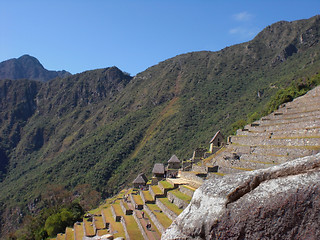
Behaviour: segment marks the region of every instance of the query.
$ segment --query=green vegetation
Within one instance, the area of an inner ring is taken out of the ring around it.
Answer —
[[[165,228],[167,228],[171,225],[172,221],[172,220],[168,218],[156,204],[147,204],[147,205],[154,214],[159,221],[161,225]]]
[[[226,137],[246,122],[259,118],[261,112],[267,112],[283,102],[299,95],[319,83],[319,77],[311,77],[320,70],[320,48],[317,37],[319,33],[318,21],[311,20],[271,25],[272,33],[264,31],[251,41],[226,48],[218,52],[203,51],[183,54],[167,60],[149,68],[132,78],[115,67],[90,71],[64,78],[55,79],[45,83],[38,82],[1,80],[0,85],[0,136],[0,211],[2,224],[14,225],[6,214],[14,211],[21,212],[23,216],[30,214],[28,205],[34,202],[34,212],[39,212],[47,206],[42,197],[43,188],[51,184],[61,185],[76,196],[75,187],[90,182],[92,192],[82,192],[80,198],[85,195],[96,196],[79,204],[85,209],[91,209],[95,202],[113,195],[132,181],[140,171],[150,176],[154,162],[166,162],[174,153],[181,159],[189,159],[196,146],[207,146],[210,139],[219,129]],[[293,40],[306,33],[311,27],[315,32],[302,45]],[[298,49],[296,53],[282,55],[290,43]],[[59,213],[57,209],[48,215]],[[268,47],[270,43],[274,44],[272,48]],[[39,230],[40,235],[45,232]]]
[[[177,206],[169,201],[168,198],[159,198],[159,202],[160,201],[169,209],[173,212],[178,215],[184,210],[177,207]]]
[[[134,218],[132,215],[124,215],[124,217],[126,224],[128,233],[130,237],[130,239],[143,239],[142,235]]]
[[[139,205],[143,205],[144,204],[142,200],[140,195],[133,195],[133,198],[136,204]]]
[[[193,198],[183,193],[176,189],[174,190],[168,191],[170,192],[180,199],[184,201],[189,203],[191,200]]]
[[[150,186],[152,189],[155,195],[162,195],[163,193],[160,188],[156,185],[154,186]]]
[[[297,80],[293,80],[289,85],[289,86],[279,89],[274,96],[272,96],[269,102],[265,106],[262,110],[258,111],[252,113],[247,116],[247,120],[241,119],[232,124],[232,128],[234,132],[238,129],[244,128],[244,126],[257,120],[264,116],[265,116],[278,109],[280,105],[285,104],[283,103],[289,102],[298,97],[303,95],[316,86],[320,85],[320,74],[316,74],[310,77],[302,78]]]
[[[163,187],[165,189],[172,189],[175,187],[171,186],[173,185],[166,181],[160,181],[160,183]]]

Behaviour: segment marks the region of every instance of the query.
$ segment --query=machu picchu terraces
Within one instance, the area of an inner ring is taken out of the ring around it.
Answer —
[[[195,191],[205,179],[221,177],[229,174],[269,167],[304,156],[316,154],[320,151],[320,86],[303,96],[283,105],[276,111],[238,130],[236,136],[229,136],[227,144],[223,144],[215,153],[199,162],[193,164],[189,171],[179,170],[178,178],[165,178],[150,182],[145,185],[121,191],[118,195],[106,200],[104,204],[89,213],[81,223],[76,223],[73,229],[67,228],[66,233],[58,234],[56,239],[99,239],[103,236],[111,235],[109,239],[160,239],[163,232],[169,227],[172,222],[189,204]],[[147,228],[147,224],[151,224],[151,229]]]
[[[286,103],[280,106],[278,110],[246,126],[242,129],[238,129],[236,136],[230,136],[228,140],[228,144],[221,150],[203,161],[203,166],[216,166],[221,175],[269,167],[278,164],[301,157],[315,154],[320,151],[320,87],[317,87],[303,96],[295,99],[291,102]],[[220,175],[210,173],[210,177],[216,177]]]
[[[75,223],[73,228],[66,228],[66,233],[59,233],[56,238],[65,240],[70,239],[78,240],[83,239],[101,239],[103,235],[106,239],[160,239],[163,232],[170,226],[172,222],[183,210],[189,203],[192,197],[193,193],[196,189],[193,187],[186,185],[186,181],[181,181],[178,183],[177,179],[164,179],[156,185],[149,186],[144,188],[145,190],[137,188],[132,188],[121,191],[118,195],[106,200],[104,204],[100,205],[99,208],[93,210],[84,216],[83,221]],[[151,224],[151,228],[147,228],[147,224]]]

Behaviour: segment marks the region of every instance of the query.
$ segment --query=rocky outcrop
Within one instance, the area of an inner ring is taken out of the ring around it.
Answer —
[[[208,180],[196,191],[190,205],[183,211],[161,237],[166,240],[173,239],[318,239],[320,235],[320,206],[320,154],[298,159],[265,169],[225,176],[224,178]]]

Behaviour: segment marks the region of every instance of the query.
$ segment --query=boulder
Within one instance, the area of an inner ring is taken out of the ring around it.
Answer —
[[[173,239],[320,239],[320,153],[312,156],[304,157],[269,168],[226,176],[222,178],[207,180],[201,187],[196,190],[189,206],[183,211],[161,237],[166,240]]]

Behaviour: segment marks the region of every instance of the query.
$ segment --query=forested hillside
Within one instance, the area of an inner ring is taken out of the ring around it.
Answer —
[[[173,153],[181,159],[190,158],[193,150],[199,146],[205,146],[217,130],[221,130],[225,136],[232,133],[232,123],[262,108],[278,90],[299,79],[313,75],[320,70],[320,49],[319,40],[320,16],[293,22],[279,22],[267,27],[251,41],[226,48],[217,52],[193,52],[177,56],[162,62],[132,77],[115,67],[94,70],[63,78],[58,78],[45,82],[36,82],[24,80],[0,80],[0,140],[0,151],[1,191],[0,202],[2,217],[2,232],[7,232],[18,224],[23,216],[41,207],[41,195],[46,185],[58,184],[70,190],[84,183],[89,184],[104,197],[113,194],[135,178],[137,172],[144,171],[150,173],[155,162],[166,162]]]

